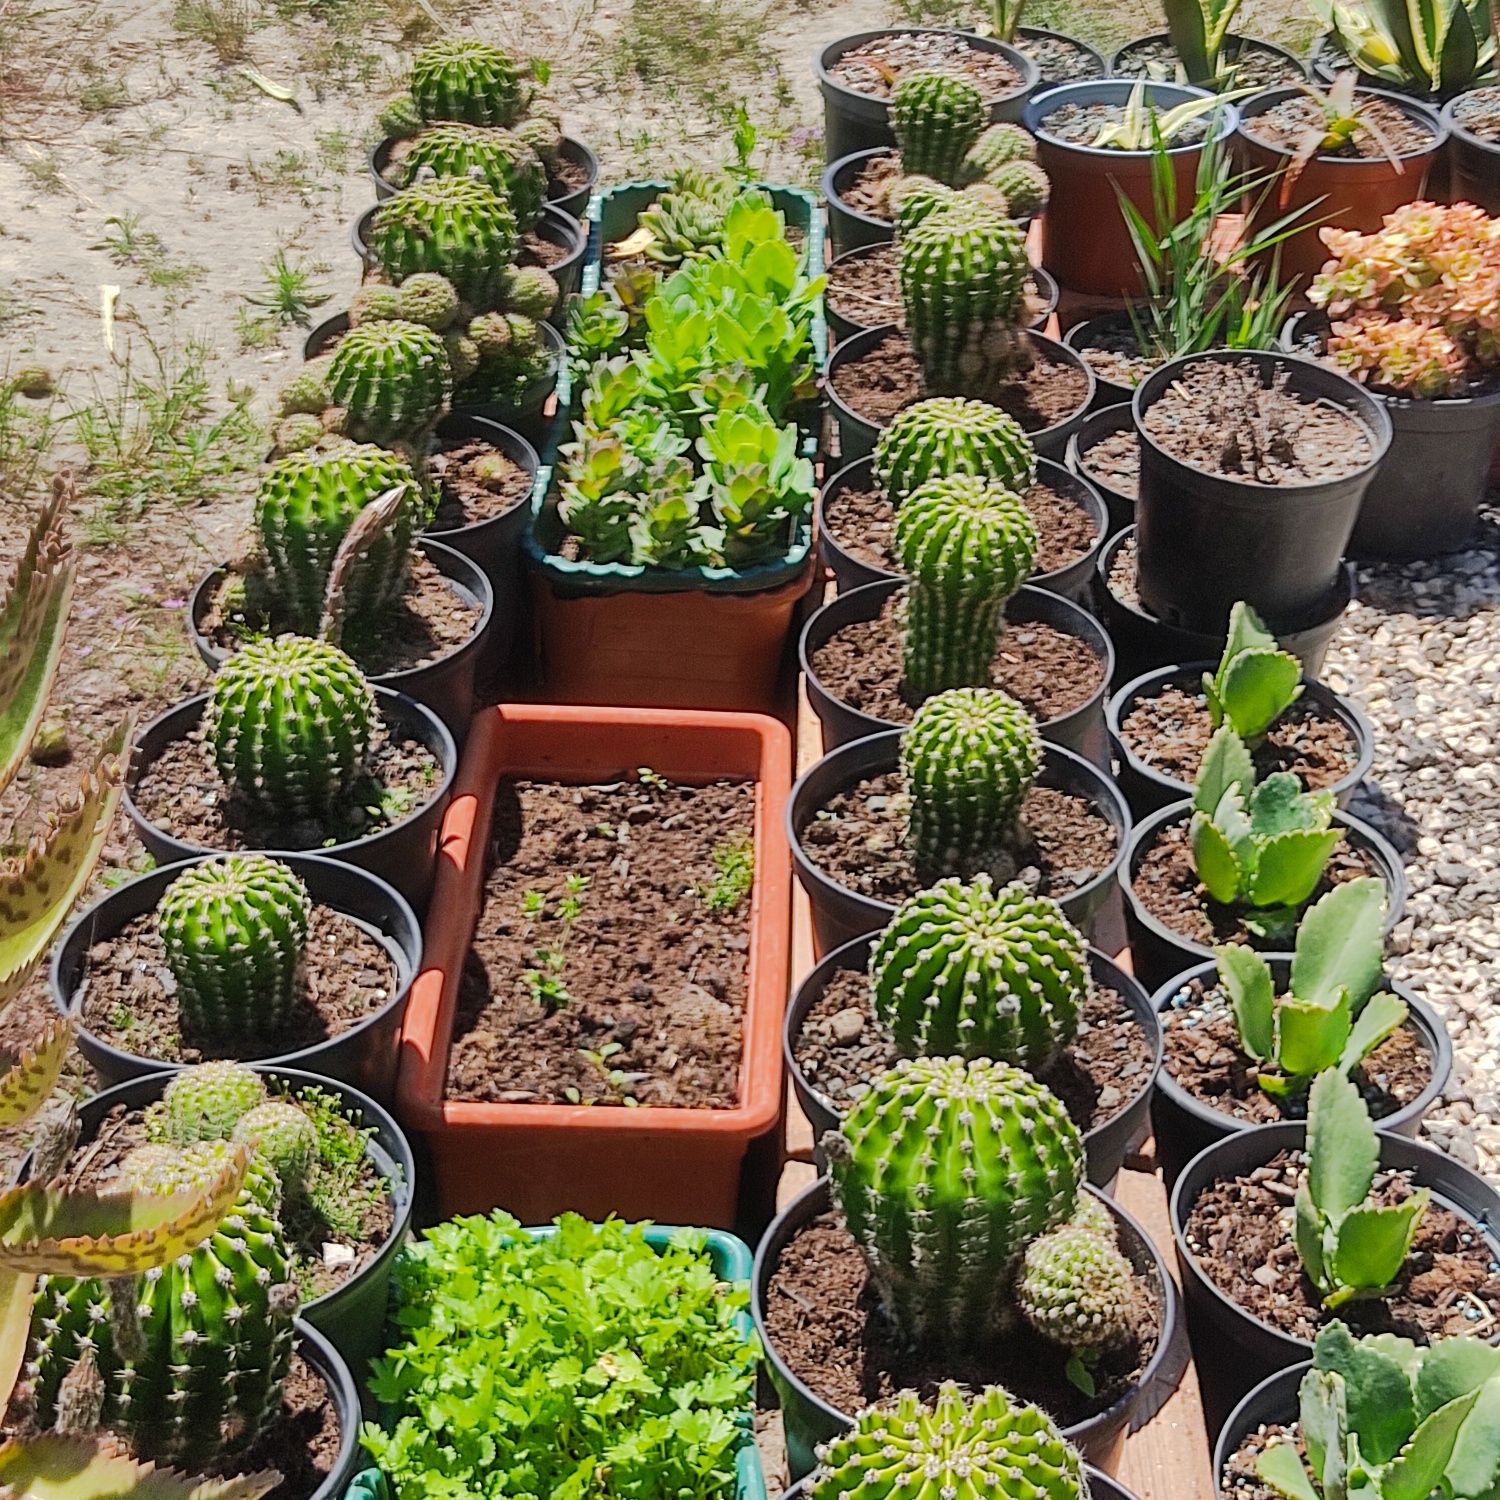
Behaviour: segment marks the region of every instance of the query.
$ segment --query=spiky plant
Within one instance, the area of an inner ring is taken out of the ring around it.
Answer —
[[[909,579],[903,635],[903,678],[910,691],[924,696],[959,687],[981,687],[988,683],[1003,622],[1004,606],[1030,575],[1040,540],[1036,522],[1020,496],[989,481],[972,476],[956,475],[928,480],[909,495],[896,513],[893,544],[901,567]]]
[[[905,172],[927,175],[947,184],[956,185],[962,176],[965,159],[985,127],[986,109],[981,91],[963,75],[920,70],[901,77],[890,94],[889,117]]]
[[[873,472],[882,492],[893,506],[900,507],[917,488],[931,479],[956,475],[974,475],[1024,496],[1035,482],[1036,462],[1034,447],[1019,423],[1003,410],[987,402],[957,397],[933,397],[904,408],[881,430],[874,449]]]
[[[445,276],[465,300],[482,306],[491,299],[500,276],[513,257],[517,241],[517,221],[509,200],[486,184],[463,176],[419,181],[379,205],[372,218],[368,234],[369,245],[386,277],[398,283],[419,272],[434,272]]]
[[[986,179],[998,169],[1016,161],[1034,161],[1036,154],[1035,140],[1021,125],[1002,121],[990,126],[982,132],[968,153],[966,167],[969,175]]]
[[[962,201],[962,193],[924,174],[909,174],[895,179],[885,191],[885,203],[888,215],[894,222],[899,236],[908,232],[932,213],[942,208],[952,206]]]
[[[400,289],[388,284],[368,281],[357,288],[350,301],[348,317],[351,328],[370,322],[377,322],[402,317]]]
[[[499,47],[471,37],[453,37],[440,40],[420,50],[413,59],[409,87],[419,115],[424,121],[457,121],[480,126],[509,126],[524,114],[532,92],[527,71]]]
[[[412,440],[425,432],[446,409],[453,388],[446,349],[440,334],[419,323],[396,320],[366,323],[350,329],[334,353],[329,370],[329,388],[333,403],[346,409],[351,433],[383,445]]]
[[[503,308],[508,313],[520,314],[539,322],[549,318],[556,309],[561,293],[558,281],[548,272],[540,266],[511,267],[504,277],[501,294]]]
[[[162,1121],[166,1144],[181,1149],[204,1141],[227,1140],[239,1119],[266,1099],[266,1086],[260,1074],[244,1064],[226,1060],[205,1062],[179,1071],[168,1081],[162,1095]]]
[[[1026,1322],[1045,1339],[1077,1353],[1097,1353],[1125,1345],[1136,1336],[1136,1288],[1133,1268],[1114,1242],[1113,1232],[1107,1237],[1085,1227],[1068,1224],[1036,1239],[1027,1247],[1015,1289],[1016,1302]]]
[[[399,287],[391,289],[395,296],[395,312],[391,315],[413,323],[417,323],[440,333],[448,330],[457,318],[461,306],[456,289],[447,278],[432,272],[420,272],[405,279]]]
[[[454,124],[437,126],[424,132],[413,142],[402,164],[404,185],[411,186],[426,171],[437,177],[465,177],[478,179],[508,200],[518,226],[529,227],[535,223],[543,206],[547,183],[546,169],[534,148],[509,130]]]
[[[278,398],[278,414],[285,416],[303,414],[320,416],[331,403],[328,375],[332,362],[332,355],[322,355],[308,361],[281,387]]]
[[[244,1113],[234,1125],[230,1138],[236,1144],[243,1145],[269,1164],[276,1173],[284,1191],[295,1192],[303,1186],[317,1156],[318,1146],[317,1129],[306,1113],[296,1105],[286,1100],[267,1100]]]
[[[988,185],[1003,195],[1007,215],[1014,219],[1031,218],[1041,213],[1050,193],[1050,180],[1045,171],[1039,164],[1029,161],[1016,161],[1005,164],[992,172],[987,180]]]

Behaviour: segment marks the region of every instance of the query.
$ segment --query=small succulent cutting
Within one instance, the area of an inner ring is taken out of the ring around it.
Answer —
[[[966,475],[988,480],[1016,494],[1025,495],[1035,482],[1036,453],[1023,428],[1007,413],[987,402],[959,397],[936,397],[917,402],[901,411],[878,433],[873,458],[873,472],[880,489],[892,505],[899,508],[916,489],[932,479]]]
[[[1146,79],[1132,86],[1120,119],[1103,125],[1090,143],[1092,148],[1144,153],[1162,145],[1171,145],[1189,125],[1219,110],[1223,101],[1215,95],[1187,100],[1160,112],[1149,102]]]
[[[1226,645],[1215,673],[1204,673],[1202,681],[1213,729],[1228,723],[1248,747],[1254,747],[1277,720],[1301,695],[1302,666],[1298,659],[1282,649],[1251,606],[1238,600],[1231,609]]]

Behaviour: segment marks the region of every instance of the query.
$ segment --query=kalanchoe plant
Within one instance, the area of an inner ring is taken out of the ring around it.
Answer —
[[[1306,1170],[1295,1197],[1295,1244],[1304,1269],[1328,1312],[1357,1299],[1379,1298],[1387,1292],[1402,1268],[1431,1196],[1426,1188],[1417,1189],[1399,1203],[1381,1204],[1370,1197],[1379,1158],[1379,1139],[1358,1086],[1340,1069],[1332,1068],[1315,1078],[1308,1095]]]
[[[1304,1091],[1315,1076],[1332,1067],[1348,1074],[1404,1023],[1408,1007],[1396,996],[1381,990],[1385,891],[1382,881],[1368,876],[1336,886],[1308,909],[1298,927],[1288,990],[1278,997],[1270,965],[1257,952],[1241,944],[1215,948],[1221,979],[1235,1017],[1242,1049],[1257,1065],[1258,1084],[1267,1093],[1280,1099]]]
[[[903,75],[892,89],[889,108],[890,126],[900,150],[903,172],[927,175],[950,185],[960,182],[966,158],[985,128],[987,113],[983,95],[973,83],[959,74],[919,71]]]
[[[872,469],[882,492],[893,506],[900,507],[917,488],[932,478],[972,474],[1020,495],[1027,494],[1035,480],[1035,450],[1017,420],[989,402],[953,397],[936,397],[915,403],[896,414],[877,436]]]
[[[1496,44],[1487,0],[1312,0],[1313,10],[1357,69],[1376,83],[1443,98],[1465,90],[1493,74]]]
[[[1251,606],[1238,600],[1231,609],[1227,641],[1216,672],[1204,674],[1202,681],[1214,730],[1227,722],[1248,746],[1255,746],[1273,724],[1301,695],[1301,663],[1282,649]]]

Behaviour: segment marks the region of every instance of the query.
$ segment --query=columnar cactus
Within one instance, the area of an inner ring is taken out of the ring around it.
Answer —
[[[1015,1319],[1010,1278],[1027,1244],[1072,1215],[1083,1174],[1084,1154],[1080,1135],[1057,1098],[1022,1070],[986,1059],[953,1059],[904,1060],[876,1081],[845,1116],[838,1135],[827,1137],[833,1193],[852,1237],[862,1250],[883,1306],[905,1338],[929,1347],[971,1343],[995,1336]]]
[[[369,246],[387,277],[398,283],[419,272],[435,272],[448,278],[463,299],[482,305],[492,294],[496,282],[513,257],[517,241],[517,221],[509,200],[485,183],[466,177],[445,177],[417,182],[378,206],[368,232]]]
[[[509,126],[525,113],[531,91],[524,70],[502,49],[474,38],[455,37],[441,40],[422,49],[414,56],[410,78],[410,92],[423,121],[454,121],[483,126]]]
[[[1025,1321],[1044,1338],[1074,1352],[1097,1352],[1125,1345],[1136,1335],[1137,1290],[1132,1266],[1115,1245],[1112,1232],[1108,1238],[1083,1227],[1065,1226],[1038,1238],[1027,1247],[1015,1288],[1016,1302]]]
[[[202,1141],[226,1140],[239,1119],[266,1099],[266,1088],[262,1077],[249,1067],[230,1061],[211,1061],[181,1070],[170,1079],[163,1093],[163,1121],[167,1144],[183,1148]]]
[[[542,209],[547,185],[546,169],[536,151],[512,131],[459,124],[437,126],[424,132],[414,141],[402,163],[404,185],[413,185],[425,171],[436,177],[465,177],[480,180],[508,200],[518,226],[526,227],[535,223]]]
[[[296,1301],[287,1246],[274,1212],[280,1188],[271,1170],[252,1159],[240,1197],[216,1230],[191,1251],[158,1270],[109,1282],[48,1275],[38,1283],[26,1369],[39,1426],[46,1429],[54,1419],[64,1378],[87,1350],[93,1353],[104,1388],[103,1421],[143,1456],[195,1469],[252,1445],[279,1411],[281,1386],[290,1362]],[[122,1184],[140,1193],[169,1194],[213,1178],[232,1149],[225,1143],[205,1143],[178,1154],[153,1145],[121,1164]],[[135,1315],[139,1332],[122,1349],[117,1338],[117,1320]]]
[[[987,684],[1003,622],[1003,608],[1030,574],[1039,544],[1037,524],[1020,496],[974,475],[930,479],[909,495],[896,513],[894,547],[903,572],[909,577],[903,638],[904,679],[909,689],[921,695]]]
[[[908,332],[930,390],[936,394],[979,394],[1026,368],[1031,355],[1021,328],[1024,319],[1025,291],[1030,270],[1021,229],[993,210],[969,199],[937,208],[899,238],[900,278]]]
[[[967,884],[949,877],[902,903],[874,946],[869,964],[874,1009],[905,1056],[989,1057],[1037,1071],[1073,1039],[1092,986],[1086,941],[1054,902],[1015,882],[997,890],[986,874]]]
[[[280,1035],[299,1005],[302,964],[312,902],[299,877],[287,866],[263,855],[223,855],[193,867],[172,881],[159,902],[155,919],[166,950],[167,964],[177,984],[177,1001],[186,1027],[197,1036],[243,1040]]]
[[[225,787],[271,817],[290,819],[316,817],[349,791],[365,772],[377,713],[373,693],[353,661],[337,647],[311,639],[287,636],[253,642],[231,657],[213,678],[206,715],[206,736]]]
[[[858,1413],[851,1429],[835,1437],[819,1454],[819,1465],[809,1485],[809,1500],[1006,1500],[1088,1500],[1081,1455],[1066,1441],[1052,1419],[1038,1407],[1022,1402],[997,1386],[969,1395],[953,1382],[943,1383],[930,1407],[913,1391],[903,1391],[890,1403]]]
[[[988,402],[957,397],[936,397],[917,402],[899,412],[879,434],[874,451],[873,472],[882,492],[893,506],[900,507],[914,490],[932,478],[970,474],[987,480],[1024,496],[1035,482],[1036,460],[1034,448],[1020,424],[1006,412]]]
[[[283,457],[263,472],[254,503],[254,523],[270,589],[287,624],[304,634],[315,633],[322,617],[330,571],[341,543],[361,511],[395,487],[404,487],[408,496],[395,523],[357,562],[345,586],[345,613],[351,621],[370,622],[404,591],[419,486],[411,468],[396,455],[374,445],[343,444],[330,451],[298,451]]]
[[[413,438],[431,425],[446,408],[453,389],[448,357],[441,335],[417,322],[383,321],[364,323],[349,330],[332,356],[328,380],[332,402],[346,410],[352,433],[382,444]]]
[[[910,797],[907,838],[919,874],[925,882],[981,868],[1013,839],[1020,806],[1040,766],[1043,748],[1035,721],[1022,705],[998,690],[955,689],[932,697],[919,708],[900,745],[900,765]]]
[[[903,171],[930,176],[949,185],[959,182],[966,157],[985,127],[986,109],[981,91],[962,75],[922,71],[903,76],[892,90],[889,111],[891,128],[900,151]]]
[[[243,1114],[234,1127],[230,1138],[236,1144],[244,1145],[269,1164],[276,1173],[284,1191],[293,1193],[304,1185],[318,1152],[318,1131],[305,1111],[285,1100],[267,1100]]]

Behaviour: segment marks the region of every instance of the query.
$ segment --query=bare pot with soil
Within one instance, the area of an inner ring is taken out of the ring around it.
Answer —
[[[1447,102],[1442,109],[1442,120],[1448,132],[1446,153],[1450,177],[1448,195],[1452,201],[1468,201],[1476,204],[1492,217],[1500,212],[1500,87],[1493,85],[1468,91]]]
[[[1111,409],[1131,402],[1136,388],[1155,365],[1141,355],[1132,314],[1126,310],[1096,314],[1073,325],[1064,336],[1064,342],[1082,356],[1095,376],[1094,411]]]
[[[1069,34],[1041,27],[1022,25],[1017,28],[1011,44],[1037,63],[1040,75],[1037,86],[1038,90],[1066,83],[1107,76],[1109,69],[1106,57],[1094,47]]]
[[[1108,511],[1109,535],[1112,539],[1126,528],[1134,526],[1139,483],[1139,443],[1136,435],[1133,409],[1127,400],[1123,404],[1099,407],[1092,411],[1068,441],[1065,458],[1068,469],[1088,481],[1104,499]]]

